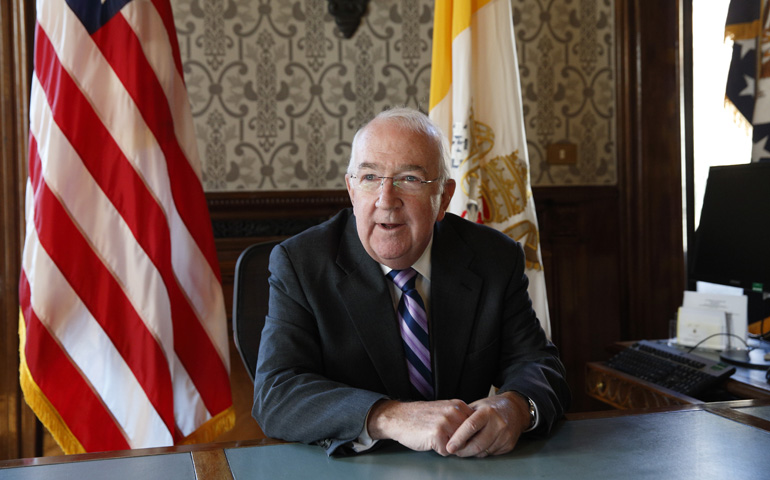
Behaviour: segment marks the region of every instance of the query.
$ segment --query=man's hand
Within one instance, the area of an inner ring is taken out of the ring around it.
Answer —
[[[528,404],[522,396],[512,392],[503,393],[484,398],[473,402],[470,406],[474,411],[453,434],[446,447],[448,453],[463,457],[473,456],[482,457],[507,453],[513,449],[523,431],[528,428],[530,421]]]
[[[372,439],[393,439],[413,450],[420,451],[433,450],[445,457],[451,453],[447,448],[447,443],[456,433],[459,427],[469,420],[476,413],[472,407],[459,400],[446,400],[426,402],[413,402],[405,403],[389,400],[384,400],[375,404],[369,414],[367,425],[368,432]]]

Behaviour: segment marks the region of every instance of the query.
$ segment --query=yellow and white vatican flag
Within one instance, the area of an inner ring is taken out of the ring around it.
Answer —
[[[437,122],[449,137],[452,175],[459,185],[448,210],[470,220],[492,226],[520,242],[525,250],[530,293],[534,308],[547,335],[551,337],[550,322],[535,206],[530,185],[529,164],[523,116],[521,93],[510,0],[440,0],[435,5],[431,83],[430,92],[430,117]]]

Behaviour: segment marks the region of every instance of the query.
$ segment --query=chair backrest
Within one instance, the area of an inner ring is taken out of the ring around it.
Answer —
[[[274,240],[251,245],[240,254],[235,267],[233,297],[232,319],[234,343],[253,382],[255,372],[262,329],[268,312],[269,290],[268,280],[269,274],[268,267],[270,254],[274,246],[278,244],[280,240]]]

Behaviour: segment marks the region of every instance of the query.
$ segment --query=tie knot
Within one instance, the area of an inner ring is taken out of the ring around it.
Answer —
[[[388,273],[388,277],[393,281],[398,288],[405,292],[414,289],[417,275],[417,271],[410,267],[402,270],[392,270]]]

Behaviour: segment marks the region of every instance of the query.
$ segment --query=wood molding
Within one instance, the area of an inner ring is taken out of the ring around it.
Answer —
[[[228,318],[231,314],[231,304],[235,265],[241,252],[252,244],[268,240],[287,238],[324,221],[342,209],[350,206],[349,197],[346,190],[323,191],[311,191],[237,192],[218,192],[206,194],[207,201],[212,223],[220,268]]]
[[[351,204],[346,190],[324,191],[312,191],[240,192],[227,192],[207,193],[206,195],[224,282],[231,278],[237,256],[248,246],[257,242],[289,237],[326,220]]]
[[[607,408],[585,394],[585,366],[587,362],[605,358],[607,345],[616,342],[620,335],[620,311],[619,228],[620,223],[617,186],[600,187],[534,187],[533,192],[540,230],[540,244],[542,252],[551,322],[552,338],[559,349],[561,358],[567,369],[567,380],[573,393],[573,401],[569,411],[581,411]]]
[[[679,3],[662,0],[641,1],[637,0],[616,1],[616,19],[618,31],[617,69],[618,75],[618,160],[621,220],[622,319],[622,337],[626,339],[663,338],[668,335],[668,323],[681,303],[685,282],[685,271],[683,245],[679,59]]]
[[[215,238],[266,238],[280,236],[291,236],[330,217],[343,208],[350,206],[350,201],[346,190],[325,191],[317,190],[313,191],[240,192],[207,193],[206,196],[214,230]]]
[[[18,382],[19,352],[18,322],[19,316],[18,291],[19,274],[21,267],[21,253],[24,239],[23,216],[24,189],[26,184],[25,162],[27,149],[28,104],[31,73],[31,50],[34,19],[34,4],[21,0],[0,3],[0,132],[3,140],[0,144],[0,249],[4,258],[0,263],[0,324],[2,328],[2,362],[4,366],[0,371],[0,396],[3,400],[0,404],[0,458],[16,458],[22,456],[33,456],[40,453],[40,438],[36,434],[35,417],[24,403]]]
[[[603,364],[596,362],[589,362],[586,367],[587,372],[586,388],[589,395],[619,409],[646,409],[678,405],[685,405],[702,403],[700,400],[660,387],[645,381],[612,369]]]

